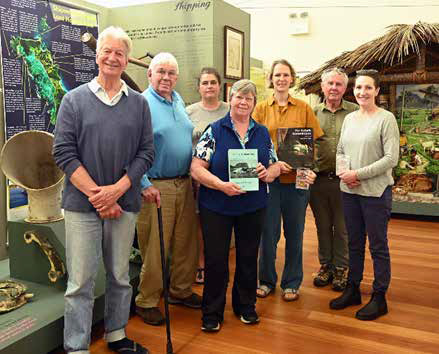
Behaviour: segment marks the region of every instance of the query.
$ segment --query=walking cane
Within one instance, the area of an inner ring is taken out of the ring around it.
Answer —
[[[159,228],[160,248],[161,257],[162,273],[162,277],[164,293],[165,317],[166,324],[167,342],[167,354],[173,354],[173,350],[171,338],[170,325],[169,311],[168,296],[168,283],[167,278],[168,280],[166,264],[164,247],[163,226],[161,207],[157,208]]]

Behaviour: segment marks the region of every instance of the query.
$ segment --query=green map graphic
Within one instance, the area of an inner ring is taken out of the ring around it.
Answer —
[[[11,48],[18,57],[24,60],[26,71],[36,86],[36,92],[39,98],[44,102],[47,107],[50,118],[50,123],[54,126],[56,122],[57,112],[63,97],[67,91],[63,86],[59,72],[59,67],[54,61],[51,53],[41,38],[34,39],[24,38],[20,36],[12,36],[10,42]]]

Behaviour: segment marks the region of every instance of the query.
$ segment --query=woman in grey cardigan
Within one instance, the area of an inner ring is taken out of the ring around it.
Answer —
[[[385,297],[390,281],[390,257],[387,236],[387,228],[391,213],[392,197],[391,187],[394,182],[392,175],[392,168],[397,165],[399,152],[399,132],[395,117],[392,113],[376,106],[375,99],[379,92],[379,78],[377,70],[359,70],[357,74],[354,89],[354,94],[360,109],[347,115],[343,124],[337,152],[338,156],[344,161],[345,169],[339,173],[345,219],[349,242],[349,267],[348,284],[342,295],[330,302],[330,309],[342,309],[352,305],[361,304],[361,294],[359,289],[363,274],[366,238],[367,233],[374,269],[373,293],[369,303],[356,312],[356,318],[363,320],[373,320],[387,313],[387,306]]]

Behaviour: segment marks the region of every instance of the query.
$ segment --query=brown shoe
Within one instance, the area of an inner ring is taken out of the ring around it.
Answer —
[[[137,306],[136,307],[136,313],[142,318],[145,323],[156,326],[162,325],[165,321],[165,319],[160,310],[158,307],[144,308]]]
[[[181,299],[170,296],[168,300],[170,304],[180,304],[190,308],[196,309],[201,308],[202,301],[202,297],[195,293],[193,293],[187,297],[183,299]]]

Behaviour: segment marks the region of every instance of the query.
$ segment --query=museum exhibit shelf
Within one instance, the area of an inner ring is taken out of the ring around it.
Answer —
[[[63,321],[64,307],[63,290],[57,287],[11,278],[26,285],[28,289],[28,293],[34,294],[33,298],[26,304],[10,312],[0,314],[0,352],[3,354],[45,354],[63,345]],[[95,295],[95,300],[93,324],[103,319],[104,307],[104,301],[105,279],[102,267],[96,280]],[[0,281],[11,279],[9,275],[9,258],[0,262]],[[140,272],[140,265],[130,263],[130,277],[134,290],[138,282],[138,276]]]

